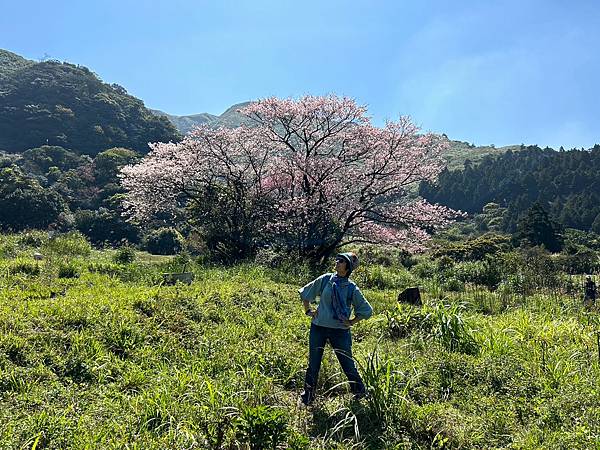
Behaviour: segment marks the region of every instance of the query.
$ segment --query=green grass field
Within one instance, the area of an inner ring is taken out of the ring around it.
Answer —
[[[331,350],[326,351],[316,404],[307,409],[297,405],[307,359],[309,322],[302,310],[296,290],[313,276],[305,268],[273,269],[248,264],[225,269],[190,265],[196,277],[192,285],[161,286],[161,273],[177,270],[178,260],[138,253],[133,263],[115,263],[115,251],[93,251],[84,240],[71,236],[49,240],[42,234],[0,235],[0,448],[180,449],[339,448],[544,448],[587,449],[600,447],[599,328],[596,313],[583,308],[578,297],[539,292],[528,296],[507,296],[474,286],[462,292],[447,292],[433,280],[419,278],[405,268],[363,264],[353,277],[375,309],[374,317],[353,327],[354,353],[371,394],[365,400],[353,401]],[[396,304],[396,294],[405,287],[418,284],[425,289],[423,308]],[[45,257],[38,263],[32,256],[38,249]]]

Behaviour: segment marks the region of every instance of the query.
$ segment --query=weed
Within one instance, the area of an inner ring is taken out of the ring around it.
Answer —
[[[404,375],[396,370],[392,361],[388,359],[382,360],[380,356],[380,352],[377,347],[369,354],[364,362],[359,364],[360,371],[367,390],[366,402],[369,414],[373,421],[381,427],[383,427],[393,419],[393,413],[396,408],[400,407],[405,400],[409,384]]]
[[[596,311],[583,309],[580,297],[581,277],[560,275],[540,277],[534,273],[554,257],[508,254],[495,256],[502,280],[494,291],[480,284],[477,264],[418,256],[410,273],[398,265],[397,256],[378,250],[371,261],[357,270],[355,279],[375,309],[374,317],[353,326],[353,350],[369,396],[356,402],[347,394],[347,383],[332,352],[325,353],[319,388],[326,393],[310,409],[298,408],[296,401],[303,377],[310,323],[303,314],[296,289],[314,275],[308,266],[290,264],[270,268],[249,263],[230,267],[188,265],[197,277],[191,285],[157,286],[162,271],[181,270],[183,260],[140,253],[133,263],[115,264],[110,251],[92,251],[84,259],[74,254],[86,253],[84,246],[52,242],[56,239],[82,242],[76,238],[48,238],[44,233],[34,236],[0,235],[0,247],[11,250],[0,258],[0,448],[124,448],[139,449],[188,448],[396,449],[407,448],[595,448],[600,431],[598,381],[598,320]],[[423,307],[395,303],[396,292],[407,284],[424,286]],[[26,256],[40,241],[44,250],[39,275],[29,269],[38,264]],[[70,260],[80,277],[58,279],[59,265]],[[448,279],[463,282],[465,292],[449,292]],[[457,275],[470,270],[467,283]],[[419,281],[415,276],[428,273],[430,277]],[[23,262],[25,269],[11,270]]]
[[[236,421],[237,437],[242,442],[249,444],[250,450],[276,449],[279,444],[284,441],[287,428],[287,418],[283,410],[261,405],[253,407],[249,406],[243,406],[240,410],[239,415]]]
[[[450,305],[439,302],[430,314],[434,324],[432,334],[440,341],[444,348],[450,351],[456,351],[468,354],[477,354],[479,351],[479,347],[470,330],[463,320],[461,313],[465,308],[465,305],[457,304]]]
[[[10,273],[15,274],[21,273],[26,275],[35,276],[40,275],[40,265],[36,262],[25,259],[17,259],[10,264],[9,269]]]

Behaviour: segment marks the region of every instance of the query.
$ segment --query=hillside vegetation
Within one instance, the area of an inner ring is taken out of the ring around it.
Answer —
[[[142,101],[128,94],[124,88],[116,84],[110,85],[102,82],[95,74],[85,67],[56,61],[45,61],[36,63],[4,50],[0,50],[0,149],[14,153],[47,144],[61,146],[82,154],[94,155],[109,148],[119,146],[147,153],[149,142],[178,140],[179,135],[175,128],[167,119],[155,116],[144,105]]]
[[[464,142],[451,140],[449,149],[443,156],[447,164],[448,170],[460,170],[464,168],[464,164],[467,160],[474,164],[479,164],[486,157],[492,157],[499,156],[509,151],[515,152],[521,150],[521,147],[516,145],[512,146],[496,147],[492,145],[488,146],[478,146]]]
[[[588,150],[555,151],[551,149],[541,149],[535,146],[524,148],[517,152],[509,151],[496,157],[488,156],[484,157],[479,164],[467,162],[462,169],[446,170],[440,174],[437,183],[423,183],[419,192],[425,199],[473,214],[480,213],[486,204],[493,202],[505,209],[501,230],[514,231],[521,216],[535,202],[541,203],[558,222],[564,226],[584,230],[600,231],[600,144]]]

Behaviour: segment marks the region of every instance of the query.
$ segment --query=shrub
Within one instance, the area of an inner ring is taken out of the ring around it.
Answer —
[[[205,241],[199,233],[192,231],[186,237],[185,242],[185,246],[192,255],[202,258],[206,256],[208,252],[208,248]]]
[[[31,230],[19,235],[18,241],[18,245],[22,247],[35,247],[40,248],[48,239],[48,235],[46,232],[34,230]]]
[[[479,237],[465,241],[445,243],[432,253],[434,257],[447,256],[457,261],[477,261],[482,259],[489,255],[495,255],[510,248],[510,236],[494,233],[488,233]]]
[[[154,230],[147,235],[145,239],[145,247],[147,251],[153,254],[166,255],[173,255],[181,251],[184,244],[184,240],[181,234],[173,228],[169,227],[165,227]]]
[[[531,248],[525,248],[515,252],[511,252],[503,255],[499,264],[502,268],[503,274],[503,279],[508,279],[512,276],[516,280],[517,280],[523,294],[530,293],[537,289],[554,289],[561,286],[559,266],[556,261],[542,247],[533,247]]]
[[[278,250],[272,247],[263,247],[258,250],[256,255],[254,259],[257,264],[274,269],[279,267],[283,265],[289,257],[288,252]]]
[[[583,249],[600,251],[600,235],[594,232],[586,232],[570,228],[567,228],[563,234],[565,243],[564,250],[569,253],[573,254]]]
[[[410,267],[416,263],[414,258],[408,251],[391,247],[371,245],[366,245],[359,248],[357,252],[362,264],[366,266],[371,265],[379,265],[387,267],[395,267],[399,266]]]
[[[134,261],[136,256],[134,248],[130,246],[121,246],[113,256],[113,262],[120,264],[128,264]]]
[[[442,283],[442,289],[449,292],[464,292],[465,289],[464,284],[462,281],[452,277],[449,278],[445,278]]]
[[[420,261],[411,268],[411,273],[412,273],[422,279],[432,278],[436,274],[437,270],[437,266],[433,260],[427,259],[423,259]]]
[[[55,190],[43,188],[36,179],[25,174],[15,166],[8,168],[0,168],[0,228],[18,231],[23,229],[40,228],[45,228],[58,219],[59,214],[68,208],[64,200]]]
[[[359,284],[365,288],[384,289],[403,289],[407,287],[416,285],[417,281],[413,275],[402,267],[396,268],[387,268],[381,265],[366,265],[356,272],[354,277]]]
[[[308,450],[310,447],[310,439],[304,435],[296,431],[292,430],[289,433],[287,443],[289,450]]]
[[[70,262],[60,262],[58,266],[58,278],[78,278],[80,275],[78,267],[74,263]]]
[[[69,256],[89,256],[91,252],[92,248],[90,244],[82,234],[78,232],[71,232],[64,234],[59,234],[51,237],[43,246],[43,251],[56,254],[56,255]]]
[[[0,235],[0,257],[7,258],[14,258],[17,254],[17,244],[16,240],[13,235]]]
[[[487,287],[490,289],[495,289],[502,280],[502,273],[501,273],[499,261],[487,257],[484,261],[472,262],[463,262],[456,265],[453,270],[457,279],[463,282]]]
[[[109,209],[101,206],[98,210],[78,210],[75,215],[75,227],[96,245],[103,244],[117,244],[124,241],[135,243],[139,243],[139,229],[130,223],[125,221],[121,215],[119,209]]]
[[[118,275],[121,271],[121,267],[119,265],[112,263],[90,262],[87,267],[89,272],[94,273],[104,274],[112,276]]]
[[[438,258],[436,262],[437,270],[441,272],[447,271],[452,269],[454,266],[454,261],[449,257],[445,255],[442,255],[442,256]]]
[[[582,248],[574,254],[560,254],[556,261],[562,271],[571,274],[586,274],[593,273],[600,270],[600,257],[595,251],[588,249]]]

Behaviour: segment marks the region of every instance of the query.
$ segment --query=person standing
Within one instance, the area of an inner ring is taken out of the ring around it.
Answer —
[[[300,397],[301,401],[306,405],[311,404],[315,397],[315,392],[325,344],[329,342],[349,382],[351,391],[357,399],[364,396],[366,392],[365,386],[359,374],[352,356],[352,346],[351,327],[359,321],[371,317],[373,309],[354,282],[348,278],[358,264],[358,257],[353,253],[341,253],[336,256],[335,273],[325,273],[298,290],[303,303],[305,314],[312,318],[309,337],[309,355],[303,392]],[[318,296],[319,300],[316,310],[311,307]],[[350,318],[353,309],[354,317]]]

